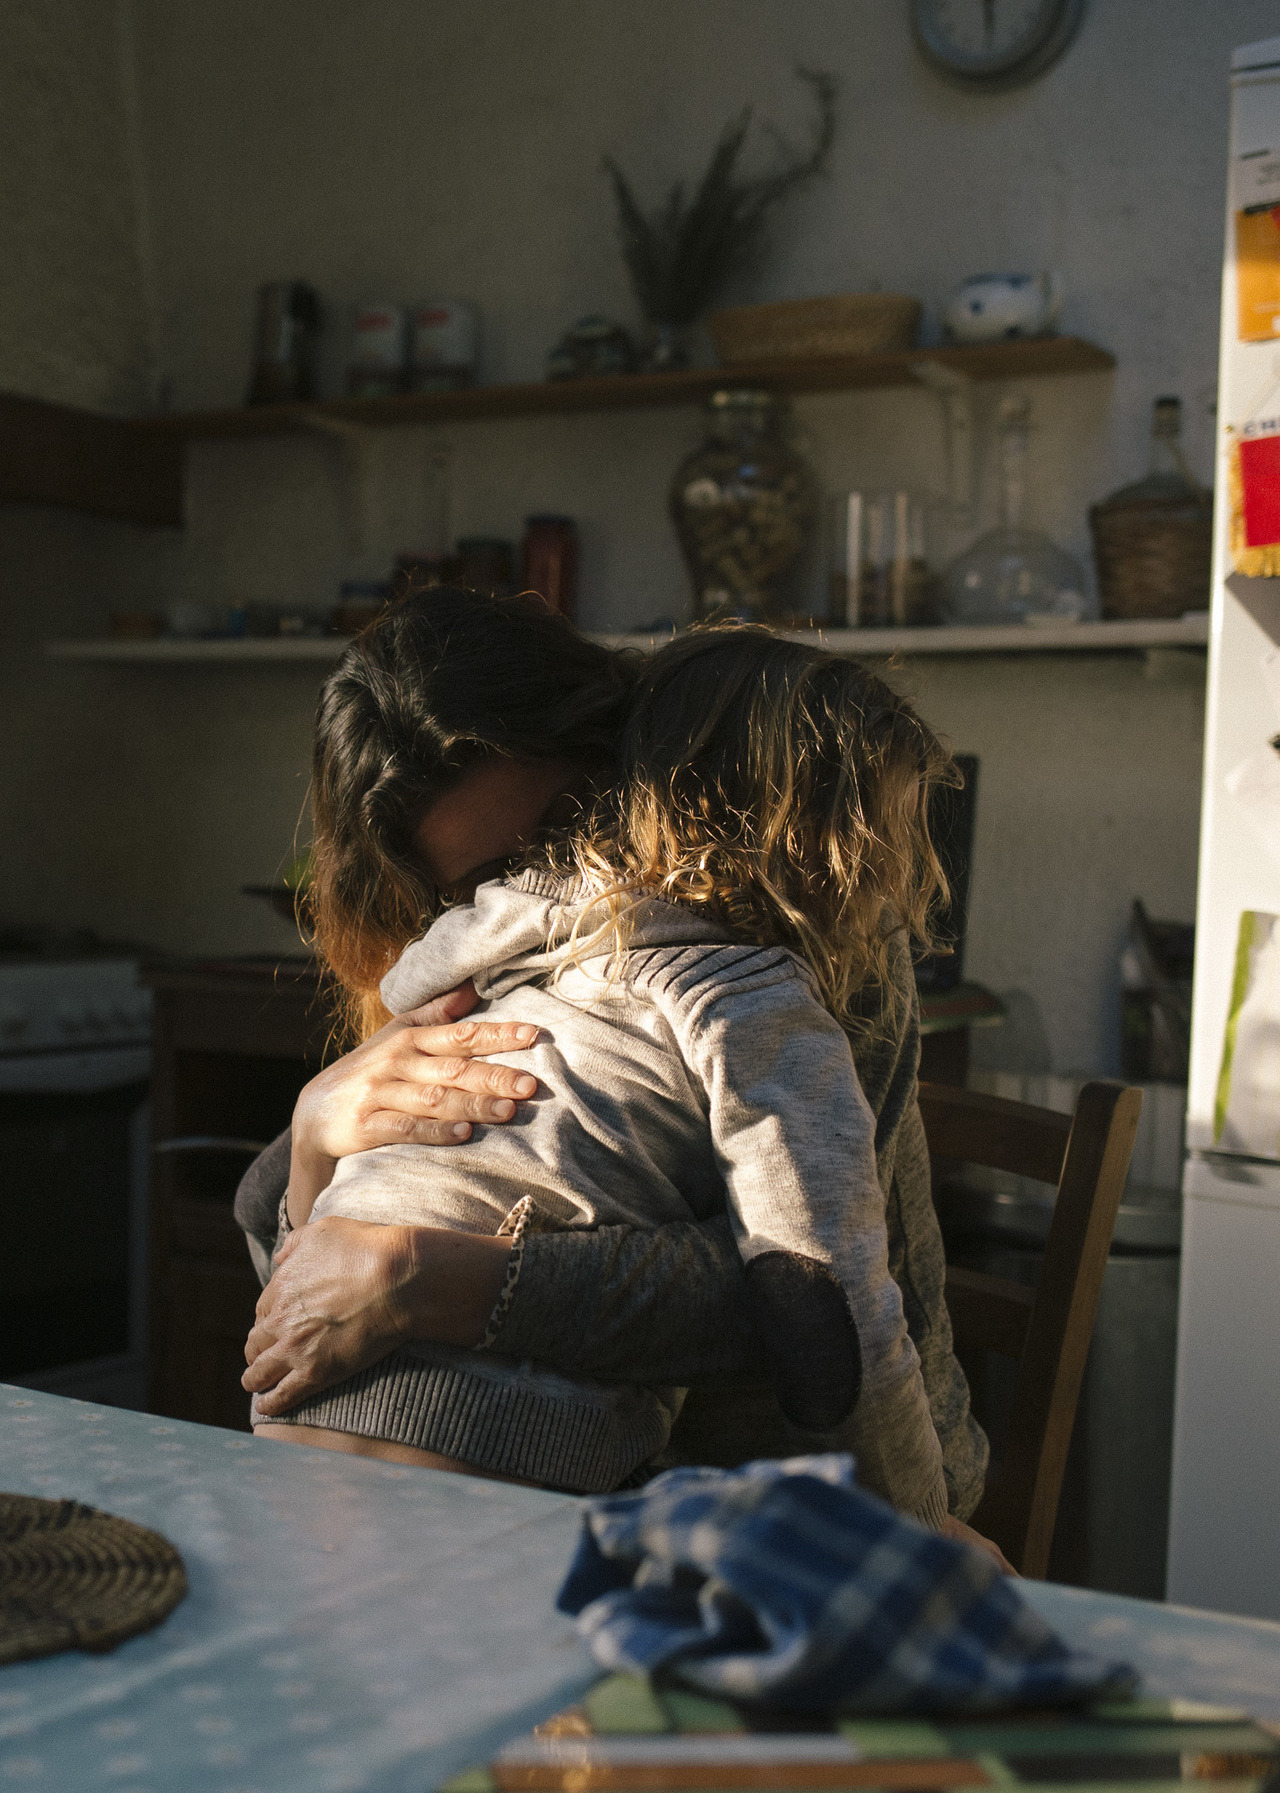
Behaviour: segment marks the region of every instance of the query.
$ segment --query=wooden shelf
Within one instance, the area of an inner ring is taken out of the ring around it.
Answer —
[[[138,427],[159,438],[202,439],[278,435],[343,424],[376,428],[535,415],[563,414],[697,404],[723,386],[753,386],[781,393],[805,393],[910,386],[916,382],[915,365],[932,362],[986,381],[1106,371],[1116,364],[1110,352],[1078,338],[1062,336],[969,347],[951,346],[833,358],[772,360],[708,369],[473,387],[461,391],[375,399],[350,399],[186,413],[146,420]]]
[[[135,420],[115,418],[11,394],[0,394],[0,499],[47,504],[145,525],[180,525],[183,520],[183,459],[180,443]]]
[[[813,642],[835,653],[872,660],[901,655],[1138,651],[1158,647],[1203,648],[1208,642],[1208,612],[1168,621],[1110,621],[1042,626],[952,627],[781,632],[784,639]],[[143,665],[191,663],[233,665],[333,662],[349,641],[339,636],[202,640],[176,639],[130,640],[96,639],[46,642],[46,654],[59,660]],[[649,650],[670,639],[665,635],[594,633],[591,638],[606,645]]]
[[[836,358],[750,362],[722,368],[477,387],[451,393],[240,408],[139,419],[115,418],[19,396],[0,394],[0,500],[46,503],[146,525],[180,525],[183,520],[183,445],[187,441],[374,429],[459,421],[693,405],[726,385],[759,387],[780,393],[805,393],[910,386],[921,363],[937,363],[985,381],[1104,371],[1116,365],[1111,353],[1075,337],[1055,337],[972,347],[944,347]]]

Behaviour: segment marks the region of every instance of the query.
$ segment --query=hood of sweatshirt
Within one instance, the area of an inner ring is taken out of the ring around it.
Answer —
[[[583,881],[533,869],[511,879],[488,882],[478,888],[472,903],[447,910],[420,940],[410,945],[381,982],[382,999],[392,1014],[403,1014],[473,978],[479,997],[489,999],[552,975],[568,956],[571,932],[588,899]],[[721,926],[683,906],[650,897],[637,905],[630,942],[633,947],[680,946],[725,942],[732,938]]]

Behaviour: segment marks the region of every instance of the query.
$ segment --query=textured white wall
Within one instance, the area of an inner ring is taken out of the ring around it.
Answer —
[[[0,388],[103,410],[136,411],[145,401],[149,344],[146,284],[141,273],[128,98],[128,18],[116,0],[5,0],[0,9]]]
[[[209,1],[137,0],[138,83],[159,308],[160,359],[180,407],[239,402],[247,376],[254,287],[265,278],[309,277],[340,312],[352,299],[461,292],[485,307],[488,378],[534,377],[561,327],[588,308],[632,316],[599,154],[610,147],[649,193],[701,164],[720,125],[746,100],[796,134],[804,121],[795,63],[834,69],[843,82],[833,171],[778,218],[767,256],[734,296],[765,298],[872,285],[919,293],[933,311],[954,280],[982,268],[1060,266],[1071,288],[1064,324],[1118,354],[1117,375],[1034,383],[1033,508],[1045,528],[1086,552],[1085,505],[1139,469],[1152,396],[1182,392],[1193,461],[1207,477],[1221,237],[1229,47],[1280,29],[1276,0],[1094,0],[1078,43],[1044,82],[993,100],[955,94],[922,69],[910,44],[905,0],[468,0]],[[1114,1064],[1116,943],[1133,894],[1163,913],[1192,914],[1200,747],[1199,666],[1152,681],[1139,661],[1039,658],[904,667],[929,717],[984,763],[970,969],[1017,998],[1019,1025],[983,1049],[1069,1070]],[[20,780],[32,829],[55,789],[66,827],[19,849],[23,894],[0,902],[131,931],[179,948],[283,947],[288,932],[235,895],[239,883],[266,878],[288,850],[300,799],[315,680],[300,672],[132,674],[61,670],[45,675],[47,730],[25,752]],[[683,606],[685,585],[663,508],[673,466],[700,434],[696,415],[676,412],[467,425],[385,438],[375,545],[382,554],[425,536],[429,451],[452,451],[453,530],[516,533],[528,509],[567,509],[583,521],[585,622],[615,626]],[[333,449],[315,441],[203,444],[191,456],[191,524],[181,538],[106,529],[81,617],[131,599],[181,595],[326,604],[352,560]],[[797,406],[797,424],[825,481],[941,487],[942,439],[935,402],[912,392],[822,397]],[[42,551],[27,519],[22,579],[36,581]],[[70,179],[77,164],[47,120],[41,127]],[[984,521],[994,506],[989,453],[984,458]]]
[[[128,17],[114,0],[3,0],[0,4],[0,389],[103,410],[133,412],[143,407],[149,390],[151,335],[137,198],[137,160],[130,132]],[[152,933],[145,892],[155,848],[149,840],[141,863],[121,866],[99,852],[101,837],[118,838],[131,808],[115,747],[133,740],[132,720],[99,683],[77,682],[43,661],[39,644],[44,635],[98,630],[109,605],[140,586],[139,567],[153,564],[157,541],[129,527],[33,506],[0,505],[0,923],[87,924],[113,910],[131,931]]]

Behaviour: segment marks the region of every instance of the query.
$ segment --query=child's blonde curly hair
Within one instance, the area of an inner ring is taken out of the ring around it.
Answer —
[[[576,929],[574,960],[612,940],[615,952],[626,952],[630,917],[643,897],[656,895],[704,910],[740,938],[788,947],[811,967],[824,1005],[853,1034],[865,1029],[867,1015],[892,1017],[894,997],[889,965],[891,935],[904,929],[919,950],[932,950],[931,916],[948,892],[928,826],[929,790],[960,782],[951,756],[906,700],[859,664],[750,626],[730,625],[693,629],[655,655],[641,678],[621,739],[618,777],[581,826],[552,853],[554,863],[580,872],[593,898]]]

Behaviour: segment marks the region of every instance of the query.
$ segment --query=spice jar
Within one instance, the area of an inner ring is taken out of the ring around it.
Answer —
[[[576,615],[578,544],[576,525],[571,518],[551,515],[535,515],[527,518],[523,543],[522,572],[523,588],[539,594],[550,609],[572,619]]]
[[[752,390],[722,390],[710,396],[707,441],[678,468],[670,495],[671,514],[694,587],[696,614],[731,613],[759,619],[778,615],[783,605],[781,586],[808,546],[816,508],[815,482],[806,462],[787,444],[783,431],[786,407],[769,393]]]

